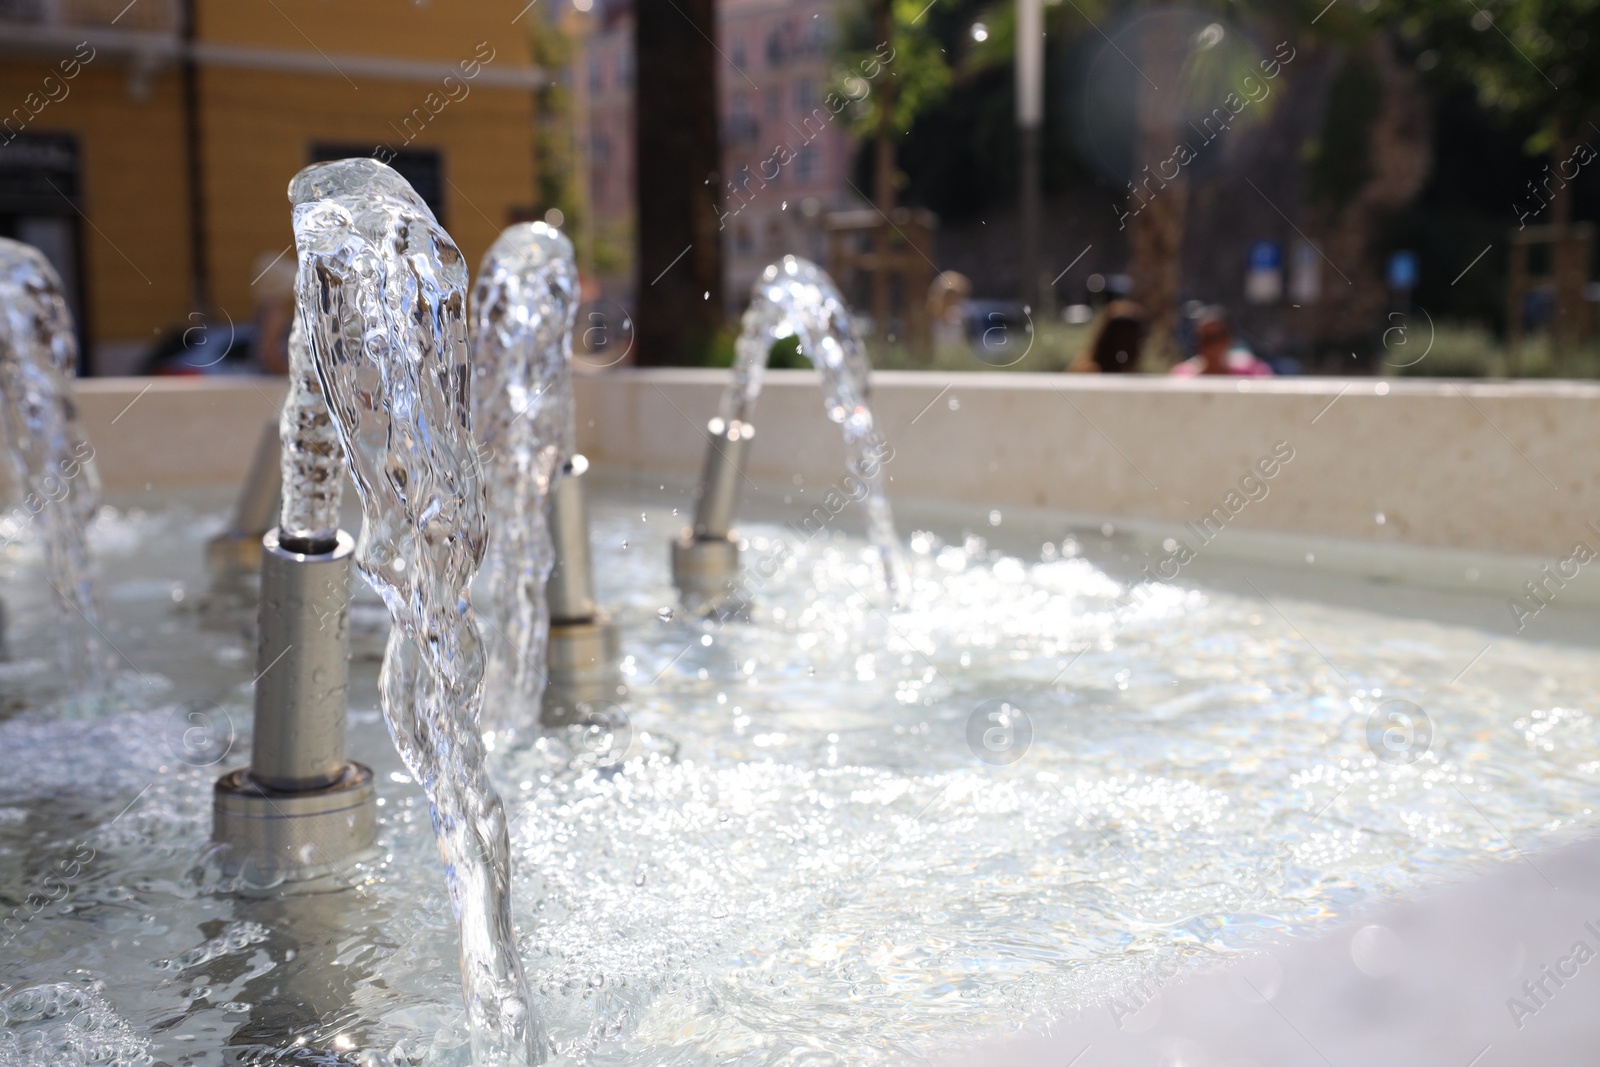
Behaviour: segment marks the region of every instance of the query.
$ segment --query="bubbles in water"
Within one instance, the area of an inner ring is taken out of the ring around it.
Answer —
[[[141,1067],[152,1062],[149,1039],[139,1034],[96,989],[76,986],[63,981],[21,987],[0,998],[0,1061],[11,1067],[60,1067],[65,1064],[94,1064],[109,1067]]]

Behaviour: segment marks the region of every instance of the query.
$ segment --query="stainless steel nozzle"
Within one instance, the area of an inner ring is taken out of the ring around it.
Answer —
[[[562,623],[581,622],[593,619],[597,610],[593,584],[593,568],[584,477],[590,465],[584,456],[575,454],[565,466],[562,478],[558,481],[549,512],[549,526],[552,541],[554,564],[547,585],[547,601],[552,627]]]
[[[251,775],[259,783],[275,790],[290,791],[322,788],[338,780],[343,772],[349,644],[348,618],[353,540],[341,530],[335,549],[322,555],[304,555],[282,548],[274,529],[263,540],[254,740]]]
[[[262,889],[312,879],[334,870],[371,847],[376,833],[376,796],[370,769],[344,759],[349,636],[348,618],[353,540],[341,530],[333,551],[311,556],[283,548],[274,529],[263,538],[254,736],[251,767],[222,777],[214,788],[214,840],[230,846],[226,864]]]
[[[745,453],[754,432],[752,425],[735,420],[725,423],[721,418],[714,418],[708,425],[708,445],[701,483],[699,487],[693,531],[696,537],[702,539],[719,539],[727,537],[731,529]]]
[[[549,514],[555,560],[547,590],[550,624],[546,661],[548,674],[541,717],[547,726],[569,722],[577,706],[617,697],[620,678],[618,669],[619,643],[616,627],[596,605],[585,481],[588,463],[582,455],[573,455],[557,487]]]
[[[674,582],[686,606],[696,612],[716,607],[730,596],[739,571],[739,548],[731,528],[743,471],[744,456],[755,430],[750,423],[716,417],[708,425],[708,446],[697,498],[694,524],[673,542],[671,559]]]

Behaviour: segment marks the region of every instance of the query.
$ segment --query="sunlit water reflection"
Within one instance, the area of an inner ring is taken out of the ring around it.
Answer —
[[[496,760],[516,857],[514,913],[536,1002],[567,1061],[598,1064],[896,1063],[1059,1014],[1133,1004],[1137,985],[1316,929],[1360,907],[1519,856],[1589,823],[1600,757],[1592,705],[1600,668],[1590,647],[1496,637],[1478,628],[1280,593],[1283,584],[1129,587],[1123,546],[1081,532],[1019,557],[958,536],[912,535],[913,607],[887,615],[871,548],[839,531],[806,543],[777,523],[746,522],[747,564],[792,547],[748,620],[706,624],[671,608],[665,542],[684,522],[686,500],[668,493],[603,494],[595,504],[598,582],[624,634],[627,726],[607,735],[570,728]],[[42,707],[58,689],[37,551],[21,547],[0,558],[0,583],[15,623],[11,660],[0,671],[0,1063],[464,1063],[467,1051],[455,942],[425,801],[397,761],[376,710],[375,658],[356,663],[350,751],[379,770],[382,855],[342,894],[250,901],[216,892],[216,874],[194,871],[209,830],[211,780],[246,756],[252,657],[248,609],[203,604],[202,544],[225,510],[213,499],[104,514],[93,530],[127,710],[95,719]],[[1427,714],[1427,731],[1368,737],[1373,711],[1414,706]],[[1494,605],[1461,596],[1462,617],[1477,618]],[[383,613],[357,605],[369,628]]]

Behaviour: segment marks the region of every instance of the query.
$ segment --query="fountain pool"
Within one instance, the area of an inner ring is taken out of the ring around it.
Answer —
[[[746,499],[744,562],[764,577],[748,616],[709,622],[678,610],[663,548],[693,507],[686,484],[606,484],[593,501],[597,585],[621,629],[626,690],[612,731],[572,725],[492,760],[511,826],[514,920],[532,994],[560,1062],[595,1064],[842,1064],[928,1061],[970,1041],[1106,1007],[1121,994],[1322,929],[1361,910],[1531,853],[1590,821],[1597,792],[1597,615],[1553,608],[1534,641],[1506,635],[1504,600],[1462,590],[1429,592],[1202,557],[1171,583],[1141,584],[1140,569],[1162,546],[1043,512],[975,530],[897,500],[914,580],[907,610],[887,610],[876,558],[849,511],[815,537],[796,532],[805,497]],[[5,548],[0,565],[12,626],[0,684],[0,1063],[467,1063],[469,1049],[455,938],[424,796],[397,759],[379,715],[375,658],[353,664],[348,750],[379,777],[380,853],[340,892],[261,899],[232,895],[204,859],[216,773],[246,760],[253,658],[249,608],[204,602],[203,545],[231,510],[228,494],[200,491],[125,498],[93,524],[106,622],[122,670],[104,707],[63,709],[41,555],[28,541]],[[382,625],[382,610],[362,601],[355,625]]]

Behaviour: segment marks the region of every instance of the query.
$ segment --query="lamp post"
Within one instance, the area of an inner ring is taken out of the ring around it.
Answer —
[[[1017,0],[1016,41],[1016,117],[1020,135],[1021,165],[1020,213],[1021,235],[1022,301],[1031,307],[1040,307],[1040,251],[1039,230],[1041,206],[1041,184],[1040,137],[1043,113],[1044,30],[1042,0]]]

